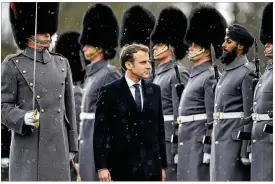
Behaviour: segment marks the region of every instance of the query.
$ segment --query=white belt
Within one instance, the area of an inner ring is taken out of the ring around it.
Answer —
[[[194,115],[184,116],[179,116],[177,119],[178,124],[180,124],[188,122],[203,120],[207,119],[207,114],[198,114]]]
[[[242,112],[231,112],[227,113],[215,112],[217,113],[213,113],[213,116],[214,120],[225,119],[235,119],[242,118],[244,117],[244,113]]]
[[[273,120],[273,118],[270,118],[268,114],[261,114],[253,113],[252,116],[253,121],[260,121]]]
[[[95,113],[87,113],[84,112],[80,113],[80,120],[91,119],[89,120],[95,119]]]
[[[164,121],[173,121],[174,119],[174,115],[164,115]]]

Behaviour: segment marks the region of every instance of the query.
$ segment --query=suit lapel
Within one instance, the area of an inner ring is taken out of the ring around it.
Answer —
[[[145,112],[149,105],[150,100],[153,93],[152,87],[144,80],[142,80],[142,85],[143,101],[143,108],[142,112]]]
[[[122,95],[123,93],[122,98],[126,98],[125,99],[127,103],[126,104],[130,106],[130,109],[134,110],[132,111],[137,111],[137,106],[135,101],[130,90],[125,78],[125,76],[123,76],[120,80],[120,88],[122,89],[121,91]]]

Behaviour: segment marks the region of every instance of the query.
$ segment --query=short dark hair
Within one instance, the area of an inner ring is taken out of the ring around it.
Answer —
[[[147,53],[149,52],[149,48],[146,46],[142,44],[138,44],[134,43],[130,45],[125,45],[122,49],[120,55],[121,64],[122,68],[126,71],[127,68],[126,68],[125,64],[127,61],[132,62],[134,61],[133,54],[137,53],[139,51],[147,52]]]

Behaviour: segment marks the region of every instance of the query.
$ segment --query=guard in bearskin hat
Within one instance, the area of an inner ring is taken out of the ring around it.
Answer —
[[[86,60],[88,60],[92,63],[86,66],[86,79],[82,101],[81,112],[80,117],[81,121],[80,126],[80,136],[79,159],[79,168],[81,177],[83,181],[98,181],[97,171],[95,169],[93,145],[93,140],[94,124],[96,105],[99,93],[99,89],[103,86],[121,77],[116,67],[108,64],[108,60],[113,59],[116,54],[116,48],[118,44],[119,26],[116,18],[111,8],[105,4],[97,3],[89,8],[84,15],[82,31],[79,40]]]
[[[212,62],[215,62],[216,57],[220,56],[221,52],[220,48],[223,42],[227,25],[226,21],[219,11],[213,7],[209,6],[202,6],[193,10],[189,18],[189,24],[185,38],[189,48],[188,51],[188,57],[193,64],[191,71],[190,77],[181,97],[179,108],[179,114],[178,121],[179,127],[178,140],[179,144],[178,155],[178,172],[177,170],[178,181],[209,181],[209,176],[210,148],[210,144],[204,144],[203,137],[211,135],[211,125],[213,121],[214,101],[214,92],[213,87],[215,87],[217,82]],[[214,55],[211,50],[216,50]]]
[[[252,139],[250,160],[251,162],[251,181],[273,181],[273,116],[273,2],[267,4],[263,11],[260,32],[260,39],[262,43],[265,47],[264,55],[271,60],[267,61],[267,66],[265,71],[259,80],[254,93],[253,112],[252,116],[254,121],[252,130]]]
[[[222,45],[223,53],[222,51],[221,62],[226,65],[222,74],[216,88],[214,105],[214,122],[212,138],[210,176],[212,181],[245,181],[250,180],[250,166],[249,155],[247,151],[248,140],[240,140],[239,131],[251,132],[252,125],[252,121],[250,117],[252,112],[253,96],[253,80],[256,79],[255,65],[249,62],[246,55],[253,44],[254,40],[253,36],[248,31],[244,26],[237,24],[233,24],[226,29],[226,36]]]
[[[15,40],[19,48],[24,51],[17,54],[8,55],[2,63],[1,86],[1,101],[2,123],[8,127],[12,132],[12,138],[11,142],[9,180],[12,181],[70,181],[70,169],[69,162],[73,157],[74,153],[78,151],[77,136],[77,129],[74,105],[73,86],[71,75],[71,71],[68,60],[59,54],[53,53],[48,51],[51,36],[57,31],[58,23],[59,3],[10,3],[10,19]],[[44,24],[49,21],[52,24]]]
[[[180,60],[186,55],[187,47],[184,43],[184,39],[187,26],[187,19],[180,9],[173,7],[167,7],[160,12],[158,19],[158,21],[155,26],[151,35],[151,39],[153,46],[154,59],[158,64],[155,77],[153,83],[157,84],[161,87],[162,95],[162,103],[165,125],[166,152],[167,156],[168,167],[166,171],[167,176],[165,181],[177,181],[177,166],[175,162],[177,159],[177,153],[178,147],[177,140],[171,143],[171,139],[178,139],[175,137],[173,137],[175,132],[174,122],[177,120],[179,103],[181,95],[177,93],[176,84],[181,83],[186,86],[189,76],[189,74],[186,69],[178,60]]]
[[[85,65],[81,48],[81,46],[78,41],[80,34],[80,33],[73,31],[69,31],[71,32],[66,32],[61,35],[58,39],[55,48],[55,52],[61,54],[66,57],[69,61],[72,73],[73,86],[75,103],[76,120],[77,124],[77,131],[79,135],[80,114],[81,110],[82,95],[83,91],[82,86],[83,86],[85,71]],[[71,179],[72,181],[76,181],[76,177],[73,167],[71,170]],[[78,163],[78,154],[76,154],[76,155],[73,162]]]

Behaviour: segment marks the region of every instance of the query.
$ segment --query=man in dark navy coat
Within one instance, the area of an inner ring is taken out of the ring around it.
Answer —
[[[120,56],[122,68],[125,70],[125,75],[119,79],[101,88],[99,97],[97,103],[95,118],[94,141],[94,157],[96,169],[98,176],[101,181],[158,181],[165,180],[165,171],[167,164],[165,141],[164,122],[162,108],[160,87],[150,82],[143,80],[144,78],[148,78],[151,67],[149,61],[149,48],[141,44],[132,44],[123,47]]]

